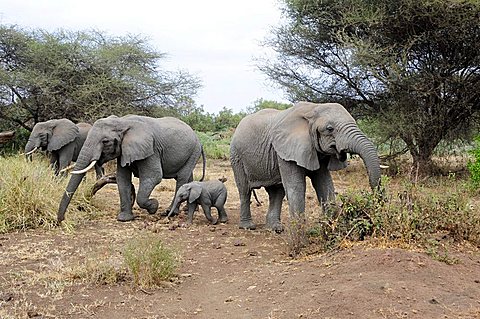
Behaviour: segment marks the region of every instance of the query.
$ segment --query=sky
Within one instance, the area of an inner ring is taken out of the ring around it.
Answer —
[[[41,28],[51,32],[61,28],[74,31],[96,29],[113,36],[120,36],[128,34],[140,34],[147,37],[150,43],[156,50],[167,54],[166,58],[161,62],[161,66],[169,70],[184,70],[198,77],[203,84],[195,99],[197,106],[203,105],[206,111],[216,113],[225,106],[239,112],[260,98],[282,102],[286,102],[284,95],[255,65],[255,59],[267,56],[272,53],[260,44],[270,33],[272,28],[281,22],[281,15],[278,0],[156,0],[81,0],[0,0],[0,23],[5,24],[15,24],[25,28]]]

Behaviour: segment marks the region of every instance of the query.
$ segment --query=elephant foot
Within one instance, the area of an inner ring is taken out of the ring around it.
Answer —
[[[130,212],[120,212],[117,216],[117,220],[123,222],[130,221],[134,219],[134,215]]]
[[[216,222],[217,223],[224,223],[228,222],[228,217],[226,216],[219,216],[219,217]]]
[[[276,221],[274,222],[267,222],[266,226],[265,226],[266,228],[271,230],[277,233],[279,233],[283,232],[284,228],[280,221]]]
[[[252,220],[249,220],[245,221],[240,221],[239,228],[242,229],[250,230],[254,230],[256,229],[256,225],[254,224]]]
[[[159,205],[158,200],[154,199],[150,199],[145,203],[139,203],[139,206],[142,208],[146,209],[149,214],[154,214],[157,212]]]

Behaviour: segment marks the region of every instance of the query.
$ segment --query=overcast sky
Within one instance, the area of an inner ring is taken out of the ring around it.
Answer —
[[[254,58],[264,56],[267,50],[258,45],[281,20],[278,0],[175,0],[171,1],[165,0],[74,0],[0,0],[0,19],[2,24],[16,24],[22,27],[44,29],[51,31],[61,28],[72,30],[82,30],[97,29],[111,35],[140,34],[147,36],[157,51],[167,53],[167,57],[163,62],[163,66],[171,70],[182,69],[200,78],[203,85],[196,98],[197,105],[203,105],[208,112],[217,112],[225,106],[238,111],[250,105],[259,98],[285,102],[282,92],[278,89],[273,88],[264,75],[256,69]]]

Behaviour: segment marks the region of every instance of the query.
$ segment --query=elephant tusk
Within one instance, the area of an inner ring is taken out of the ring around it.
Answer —
[[[77,171],[72,171],[71,174],[83,174],[90,170],[95,165],[97,161],[95,160],[93,161],[85,168],[81,170]]]
[[[68,166],[59,171],[61,173],[63,173],[67,171],[72,169],[73,167],[74,169],[75,164],[72,164]]]
[[[23,155],[27,156],[25,155],[29,155],[35,152],[38,148],[39,147],[35,147],[34,149],[28,152],[23,154]]]
[[[387,169],[390,167],[387,165],[383,165],[381,164],[379,165],[381,169]]]

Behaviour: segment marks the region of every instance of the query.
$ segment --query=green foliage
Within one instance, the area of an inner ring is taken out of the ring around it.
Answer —
[[[470,178],[472,187],[475,189],[479,189],[480,187],[480,136],[475,137],[475,147],[470,152],[473,157],[473,159],[472,160],[468,162],[467,167],[470,173]]]
[[[350,190],[343,194],[338,196],[339,206],[334,208],[330,217],[325,217],[318,226],[314,227],[309,233],[312,237],[321,238],[322,244],[327,250],[339,246],[344,240],[355,241],[361,241],[368,238],[382,238],[412,244],[416,244],[431,248],[430,240],[440,233],[446,234],[447,237],[457,241],[467,240],[476,245],[480,245],[480,215],[474,214],[467,187],[456,181],[448,180],[442,185],[433,185],[428,188],[406,182],[399,190],[393,192],[386,189],[381,194],[368,192]],[[439,192],[437,188],[448,188],[449,192]]]
[[[55,176],[46,159],[39,158],[35,156],[33,162],[27,162],[23,156],[10,156],[5,158],[0,157],[0,233],[37,228],[51,229],[57,227],[56,213],[60,200],[67,185],[68,179]],[[71,205],[72,215],[83,219],[86,214],[92,214],[95,210],[88,199],[94,176],[89,176],[88,181],[81,184],[72,201]],[[64,224],[69,228],[71,221]]]
[[[134,279],[134,283],[141,287],[149,288],[159,286],[162,282],[172,278],[178,265],[178,259],[174,252],[165,246],[161,240],[156,236],[152,235],[134,239],[127,244],[124,253],[125,262]]]
[[[249,107],[247,107],[247,113],[249,114],[254,113],[263,109],[271,108],[274,109],[280,110],[284,110],[292,106],[292,104],[284,103],[279,102],[270,100],[265,100],[260,98],[255,101],[253,106]]]
[[[233,133],[233,131],[226,131],[222,132],[206,132],[208,133],[200,132],[196,132],[203,146],[205,154],[208,158],[215,159],[229,159],[230,144]]]
[[[365,0],[284,0],[286,23],[276,28],[265,44],[276,50],[277,58],[264,61],[259,67],[274,81],[283,87],[292,101],[303,100],[318,102],[341,102],[357,118],[375,118],[380,120],[382,139],[386,141],[401,139],[409,151],[416,165],[428,172],[434,150],[441,141],[469,137],[478,120],[480,92],[480,85],[478,67],[480,56],[480,26],[478,22],[480,11],[480,1],[439,0],[435,1],[400,0],[377,1]]]
[[[115,114],[120,116],[129,113],[145,113],[155,105],[172,106],[195,94],[200,85],[198,79],[183,72],[168,72],[159,68],[159,62],[165,55],[152,49],[146,39],[138,36],[113,37],[97,31],[81,32],[72,32],[61,30],[50,33],[43,30],[28,31],[15,26],[0,25],[0,117],[15,125],[31,129],[36,122],[65,117],[77,122],[82,121],[93,122],[98,118]]]

